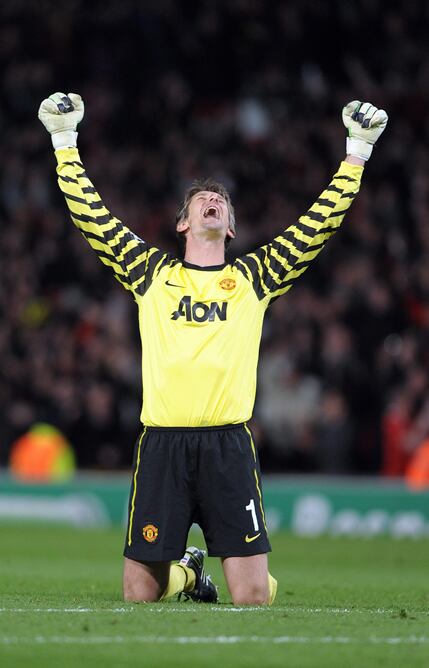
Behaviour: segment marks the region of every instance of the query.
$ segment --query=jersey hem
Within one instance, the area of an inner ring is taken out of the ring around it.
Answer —
[[[207,553],[209,557],[229,558],[236,557],[242,557],[255,556],[261,554],[269,554],[272,550],[271,546],[269,543],[259,549],[255,548],[250,550],[243,547],[243,549],[215,549],[211,550],[208,546]]]

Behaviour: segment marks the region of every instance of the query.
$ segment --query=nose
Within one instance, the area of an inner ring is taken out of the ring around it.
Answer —
[[[210,202],[215,201],[217,202],[218,200],[218,194],[214,192],[210,194],[209,199]]]

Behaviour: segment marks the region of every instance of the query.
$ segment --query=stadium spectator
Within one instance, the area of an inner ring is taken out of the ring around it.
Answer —
[[[311,458],[315,445],[315,426],[318,418],[321,390],[319,378],[301,372],[295,361],[288,356],[289,348],[287,335],[275,349],[266,351],[261,360],[259,379],[260,398],[258,404],[258,416],[260,424],[269,439],[272,460],[269,467],[283,468],[298,467],[304,469],[311,468]]]

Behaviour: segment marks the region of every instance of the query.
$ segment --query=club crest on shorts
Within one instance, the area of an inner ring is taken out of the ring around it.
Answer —
[[[153,524],[149,524],[144,526],[142,531],[143,535],[143,537],[147,542],[152,543],[156,541],[158,537],[159,532],[158,528],[154,525]]]
[[[222,289],[227,290],[233,290],[236,286],[236,280],[231,278],[225,278],[220,281],[219,285]]]

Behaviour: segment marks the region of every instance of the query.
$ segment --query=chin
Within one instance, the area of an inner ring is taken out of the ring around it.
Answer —
[[[226,229],[225,231],[224,226],[221,221],[215,220],[211,221],[204,221],[202,228],[213,232],[217,231],[220,234],[226,234]]]

